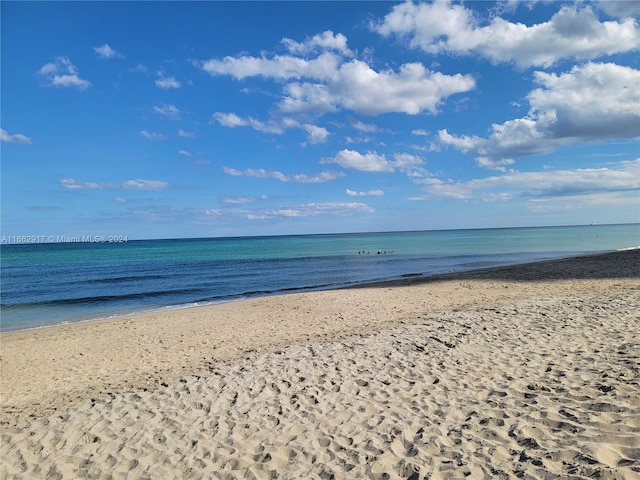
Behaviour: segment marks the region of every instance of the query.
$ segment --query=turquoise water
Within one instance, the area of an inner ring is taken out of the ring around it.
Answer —
[[[584,226],[347,234],[135,241],[123,243],[64,243],[3,245],[1,249],[1,327],[3,331],[42,326],[133,312],[207,304],[247,297],[337,287],[414,275],[430,275],[620,249],[640,245],[640,224]]]

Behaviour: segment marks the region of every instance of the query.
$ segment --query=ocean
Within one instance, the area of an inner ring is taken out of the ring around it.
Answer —
[[[131,313],[197,306],[256,296],[333,288],[418,275],[425,276],[536,261],[640,246],[640,224],[610,225],[341,234],[128,241],[109,243],[108,239],[66,238],[54,243],[3,244],[0,249],[0,330],[5,331],[41,327],[77,321],[110,317]]]

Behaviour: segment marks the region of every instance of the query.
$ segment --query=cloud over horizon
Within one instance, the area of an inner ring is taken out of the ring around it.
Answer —
[[[424,185],[425,196],[421,199],[436,198],[449,198],[461,200],[478,199],[484,201],[504,201],[519,197],[524,198],[541,198],[589,195],[601,193],[622,193],[640,190],[640,159],[630,161],[625,161],[599,168],[580,168],[572,170],[552,170],[532,172],[523,172],[513,171],[500,175],[464,181],[446,180],[434,178],[423,179],[417,182]]]

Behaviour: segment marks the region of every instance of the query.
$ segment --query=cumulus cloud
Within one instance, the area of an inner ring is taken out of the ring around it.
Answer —
[[[103,182],[85,182],[77,181],[71,178],[65,178],[60,181],[60,183],[64,188],[75,190],[88,189],[92,190],[105,189],[138,190],[163,190],[169,187],[168,182],[152,180],[135,179],[131,180],[127,180],[119,183]]]
[[[46,81],[48,86],[75,88],[80,91],[85,90],[91,86],[90,82],[79,77],[78,70],[67,57],[57,57],[53,63],[47,63],[41,67],[37,74]]]
[[[178,151],[179,154],[185,156],[191,157],[192,155],[193,154],[189,151],[181,149],[181,150]]]
[[[353,60],[341,65],[327,83],[307,82],[295,82],[287,84],[284,89],[285,96],[278,107],[284,112],[311,112],[322,113],[348,110],[367,115],[397,112],[413,115],[426,111],[435,114],[445,98],[457,93],[466,92],[476,87],[473,76],[460,74],[450,75],[430,71],[419,63],[410,63],[402,65],[398,71],[388,70],[377,72],[366,63],[360,60]]]
[[[251,169],[239,170],[228,167],[223,167],[224,174],[225,173],[232,176],[244,176],[268,179],[273,179],[285,182],[308,183],[322,183],[335,180],[336,179],[344,176],[345,173],[329,171],[324,171],[316,175],[298,174],[285,174],[276,170],[267,170],[262,168],[258,169]]]
[[[361,153],[357,151],[348,149],[343,149],[333,157],[321,159],[321,163],[328,164],[334,163],[339,165],[344,168],[348,168],[368,172],[392,172],[396,170],[405,171],[409,171],[414,168],[419,167],[424,163],[423,159],[419,156],[408,154],[394,154],[393,160],[387,159],[386,155],[373,152]]]
[[[485,138],[474,136],[456,136],[443,129],[438,132],[441,143],[474,155],[481,166],[492,168],[500,168],[513,163],[514,157],[549,153],[561,146],[577,142],[587,142],[620,139],[635,139],[640,137],[640,97],[636,86],[640,84],[640,70],[614,64],[590,63],[574,67],[569,72],[558,74],[535,71],[534,78],[541,87],[530,92],[527,96],[530,107],[528,116],[492,125],[490,137]]]
[[[532,198],[542,198],[587,195],[607,193],[636,191],[640,190],[640,158],[601,168],[587,168],[571,170],[550,170],[535,172],[508,172],[503,175],[465,181],[442,180],[435,178],[424,179],[418,182],[425,185],[425,198],[480,199],[486,201],[506,200],[517,197]]]
[[[181,87],[181,83],[173,77],[165,77],[164,72],[158,72],[158,76],[159,78],[155,81],[155,85],[159,88],[167,90],[170,89],[178,89]]]
[[[326,142],[330,134],[326,128],[311,124],[303,124],[301,127],[307,132],[308,136],[308,141],[315,144],[320,143]]]
[[[174,105],[170,104],[170,105],[165,104],[163,105],[153,107],[153,111],[158,114],[172,118],[179,119],[181,111]]]
[[[340,33],[336,34],[332,31],[328,30],[305,40],[305,42],[300,43],[288,38],[284,38],[282,42],[290,53],[301,55],[308,54],[317,50],[335,50],[346,56],[352,56],[353,52],[347,47],[347,37]]]
[[[512,62],[520,67],[541,66],[547,67],[564,58],[591,59],[601,56],[631,51],[640,47],[640,31],[635,20],[631,16],[618,21],[600,21],[590,6],[563,6],[549,21],[529,26],[519,23],[512,23],[500,17],[494,17],[487,25],[481,26],[481,21],[471,10],[460,4],[453,4],[446,0],[437,0],[432,3],[414,3],[410,1],[394,6],[389,14],[380,22],[372,24],[372,29],[384,36],[396,35],[408,39],[410,46],[432,54],[448,53],[459,54],[480,54],[494,63]]]
[[[5,129],[0,129],[0,140],[3,142],[19,144],[31,144],[33,139],[23,134],[18,133],[16,134],[9,134]]]
[[[124,58],[124,56],[115,50],[105,43],[104,45],[98,47],[94,47],[94,51],[95,51],[99,58],[105,59],[118,58]]]
[[[202,69],[212,75],[228,75],[240,80],[250,77],[260,77],[284,82],[283,99],[277,106],[280,111],[290,113],[326,113],[345,109],[368,115],[395,112],[414,114],[424,112],[437,113],[439,107],[445,99],[454,94],[475,89],[475,79],[470,75],[455,74],[449,75],[431,71],[418,63],[403,64],[396,70],[389,69],[376,71],[366,61],[351,58],[344,35],[325,32],[301,44],[288,39],[283,40],[290,52],[297,55],[252,56],[244,55],[236,57],[229,56],[196,63]],[[313,58],[303,56],[317,48],[332,51],[324,51]]]
[[[349,168],[362,171],[371,172],[392,172],[394,168],[384,154],[378,154],[375,152],[368,152],[364,154],[354,150],[344,149],[333,157],[323,159],[320,163],[334,163],[339,165],[344,168]]]
[[[240,80],[249,77],[257,76],[282,80],[295,79],[306,77],[321,79],[327,79],[337,69],[342,57],[332,53],[324,52],[316,58],[308,60],[304,58],[287,55],[277,55],[271,58],[265,57],[242,56],[238,57],[226,56],[222,60],[212,59],[201,63],[200,68],[212,75],[228,75]]]
[[[356,191],[348,189],[346,189],[346,194],[349,196],[382,196],[384,195],[384,191],[379,189],[370,190],[366,191]]]

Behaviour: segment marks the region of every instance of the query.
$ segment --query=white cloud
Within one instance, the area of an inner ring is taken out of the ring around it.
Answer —
[[[356,59],[345,61],[346,51],[338,49],[343,55],[332,52],[324,52],[312,59],[291,55],[226,57],[197,63],[195,64],[212,75],[228,75],[240,80],[256,76],[285,82],[283,100],[276,106],[284,113],[325,113],[344,109],[368,115],[395,112],[417,114],[425,111],[436,114],[442,102],[451,95],[472,90],[475,86],[475,79],[470,75],[447,75],[429,70],[419,63],[402,64],[397,71],[391,69],[376,71],[364,61]],[[308,53],[309,49],[303,46],[312,43],[317,46],[322,43],[340,45],[341,36],[324,33],[301,45],[286,38],[284,43],[291,47],[290,51],[300,54]]]
[[[361,137],[356,137],[346,136],[344,141],[348,144],[365,143],[370,143],[374,140],[370,137],[363,136]]]
[[[220,125],[231,128],[248,126],[256,130],[264,133],[281,134],[285,131],[282,124],[274,122],[264,122],[252,117],[241,117],[234,113],[214,112],[213,117]]]
[[[60,184],[64,187],[70,189],[100,189],[104,188],[108,184],[93,182],[79,182],[73,179],[61,179]]]
[[[168,188],[168,183],[163,181],[145,180],[138,179],[134,180],[128,180],[121,183],[121,188],[131,190],[162,190]]]
[[[74,190],[87,189],[111,189],[134,190],[163,190],[169,187],[168,182],[152,180],[143,180],[141,179],[127,180],[120,183],[100,182],[80,182],[70,178],[60,180],[60,184],[65,188]]]
[[[394,168],[384,154],[378,154],[375,152],[368,152],[364,154],[354,150],[344,149],[339,152],[334,157],[322,159],[321,162],[325,164],[334,163],[339,165],[344,168],[349,168],[362,171],[371,172],[392,172]]]
[[[124,56],[115,50],[111,48],[107,43],[99,47],[94,47],[94,50],[99,57],[104,59],[117,58],[124,58]]]
[[[322,143],[326,142],[330,134],[326,128],[310,124],[303,124],[302,127],[308,134],[308,141],[313,144]]]
[[[302,43],[300,43],[288,38],[284,38],[282,42],[286,47],[290,53],[301,55],[307,54],[319,49],[322,50],[335,50],[346,56],[352,56],[353,54],[351,50],[347,47],[347,37],[340,33],[336,34],[332,31],[329,30],[316,35]]]
[[[181,155],[182,155],[190,157],[192,156],[192,153],[186,150],[182,150],[182,149],[177,152]]]
[[[340,216],[349,215],[356,213],[373,213],[374,209],[368,205],[362,203],[352,202],[328,202],[326,203],[312,203],[301,205],[276,209],[268,209],[248,214],[247,218],[251,220],[266,220],[281,217],[287,218],[306,217],[322,215]]]
[[[346,175],[340,172],[328,171],[323,171],[316,175],[296,174],[292,175],[291,178],[294,182],[301,183],[323,183],[335,180]]]
[[[344,176],[344,173],[328,171],[322,172],[316,175],[296,174],[288,175],[276,170],[256,169],[251,169],[239,170],[228,167],[223,167],[224,174],[225,173],[232,176],[245,176],[258,178],[273,179],[285,182],[308,183],[322,183],[334,180]]]
[[[308,142],[313,144],[326,142],[330,134],[326,128],[319,126],[307,123],[302,124],[295,120],[290,118],[284,118],[277,120],[272,120],[265,122],[259,120],[252,117],[241,117],[234,113],[214,112],[213,119],[223,126],[231,128],[242,127],[250,127],[259,132],[275,134],[283,134],[287,129],[296,128],[304,130],[307,134],[307,138]]]
[[[180,115],[181,111],[173,104],[169,105],[165,104],[160,106],[154,106],[153,109],[154,112],[167,117],[178,119]]]
[[[377,189],[366,191],[360,191],[360,192],[348,189],[346,189],[346,194],[349,196],[381,196],[385,195],[383,190]]]
[[[249,77],[258,76],[280,80],[295,79],[306,77],[320,79],[326,79],[334,73],[342,59],[338,55],[331,53],[323,53],[316,58],[309,60],[298,57],[286,55],[277,55],[272,58],[245,56],[238,57],[226,56],[222,60],[212,59],[201,63],[200,68],[212,75],[229,75],[237,79],[243,79]]]
[[[378,126],[374,124],[370,124],[360,121],[356,119],[350,119],[350,123],[352,127],[362,132],[369,133],[375,133],[379,131],[379,130]]]
[[[419,156],[405,153],[394,153],[394,159],[391,163],[394,168],[403,171],[410,171],[415,168],[420,167],[424,163],[423,159]]]
[[[224,200],[230,206],[226,208],[213,208],[204,211],[205,216],[211,219],[228,219],[241,216],[251,221],[275,221],[282,219],[300,218],[321,216],[334,217],[346,217],[358,214],[374,213],[374,209],[365,203],[353,202],[315,202],[298,205],[283,206],[278,208],[249,208],[245,206],[256,200],[264,200],[268,197],[263,196],[259,197],[231,197]]]
[[[48,63],[42,66],[37,73],[48,82],[48,86],[63,87],[68,87],[75,88],[80,91],[85,90],[91,86],[91,82],[80,78],[76,66],[66,57],[57,57],[54,63]]]
[[[123,204],[128,202],[127,201],[125,198],[121,197],[115,197],[114,200],[115,202]]]
[[[65,63],[70,61],[65,57],[59,57],[56,59],[56,63],[48,63],[42,66],[37,73],[40,75],[46,76],[54,74],[60,71],[64,67]]]
[[[21,144],[32,144],[32,139],[25,135],[19,133],[15,134],[9,134],[5,129],[0,129],[0,140],[3,142]]]
[[[173,77],[165,77],[163,72],[158,72],[159,78],[155,81],[155,85],[159,88],[167,90],[168,89],[178,89],[181,87],[181,83]]]
[[[480,165],[491,168],[501,168],[512,163],[514,157],[549,153],[561,146],[577,142],[589,142],[619,139],[635,139],[640,137],[640,98],[637,87],[640,83],[640,70],[614,64],[589,63],[584,65],[573,67],[571,71],[561,74],[535,72],[534,79],[543,87],[531,91],[527,96],[531,108],[526,117],[491,125],[492,134],[487,138],[472,136],[454,136],[445,129],[438,131],[441,143],[473,154]]]
[[[428,136],[429,134],[430,133],[423,129],[415,129],[411,131],[412,136],[413,135],[420,136]]]
[[[234,113],[215,112],[212,117],[221,124],[221,125],[232,128],[243,126],[247,126],[251,124],[250,119],[244,119]]]
[[[238,205],[253,203],[252,202],[254,201],[253,197],[227,197],[222,201],[227,204]]]
[[[432,72],[419,63],[410,63],[402,65],[397,72],[392,70],[376,71],[364,62],[357,59],[341,65],[327,82],[323,83],[306,82],[302,83],[296,82],[287,84],[284,89],[285,97],[279,105],[280,110],[287,112],[309,112],[324,113],[344,109],[367,115],[397,112],[413,115],[426,111],[435,114],[444,99],[456,93],[466,92],[475,88],[475,79],[470,75],[446,75],[439,72]]]
[[[262,57],[252,57],[248,56],[236,57],[227,56],[220,60],[209,60],[201,64],[202,69],[212,75],[229,75],[239,80],[250,77],[261,77],[282,80],[296,79],[305,77],[321,79],[328,79],[336,70],[341,61],[340,57],[332,53],[323,53],[316,58],[309,60],[288,55],[277,55],[272,58]]]
[[[178,129],[177,134],[179,137],[190,138],[196,138],[196,134],[195,132],[191,132],[185,131],[181,129]]]
[[[601,168],[590,168],[570,170],[549,170],[537,172],[510,172],[503,175],[465,181],[442,180],[433,178],[424,179],[417,182],[425,185],[425,198],[437,197],[463,199],[479,199],[485,201],[506,200],[517,197],[532,198],[543,198],[588,195],[618,192],[640,191],[640,158]]]
[[[620,21],[600,21],[590,6],[563,6],[549,21],[529,26],[511,22],[495,16],[488,25],[482,26],[473,11],[460,4],[452,4],[446,0],[429,3],[414,3],[410,1],[394,6],[382,22],[372,25],[373,29],[384,36],[395,35],[408,38],[410,47],[421,49],[428,53],[481,54],[494,63],[513,62],[520,67],[539,66],[550,66],[562,58],[592,59],[600,56],[631,51],[640,47],[640,32],[634,19],[626,18]]]
[[[259,178],[265,178],[276,179],[285,182],[290,181],[290,178],[282,172],[272,170],[268,171],[264,169],[251,169],[239,170],[224,166],[223,170],[225,174],[233,176],[245,176]]]
[[[637,1],[621,0],[600,0],[598,5],[603,11],[612,16],[622,18],[637,16],[640,16],[640,5]]]
[[[162,140],[166,139],[166,136],[162,134],[145,130],[140,130],[140,135],[148,139],[153,140]]]
[[[407,154],[394,154],[394,160],[388,160],[384,154],[379,154],[375,152],[368,152],[364,154],[354,150],[343,149],[333,157],[321,159],[321,163],[326,164],[334,163],[343,167],[368,172],[391,172],[398,170],[407,172],[414,168],[417,168],[424,163],[422,158],[418,156]]]

